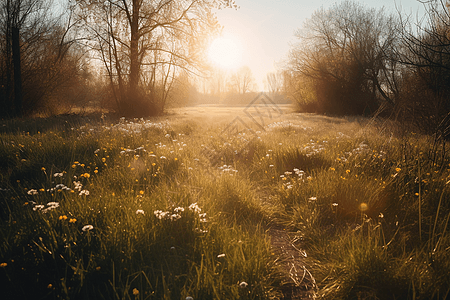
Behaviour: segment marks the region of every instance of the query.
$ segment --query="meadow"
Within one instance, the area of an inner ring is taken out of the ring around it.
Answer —
[[[244,117],[240,109],[201,108],[174,111],[163,117],[148,119],[117,119],[107,116],[62,116],[43,119],[1,121],[0,129],[0,289],[7,299],[289,299],[313,298],[334,299],[447,299],[450,292],[450,237],[448,225],[450,216],[450,158],[442,144],[435,145],[433,138],[388,121],[353,117],[341,118],[286,112],[282,115],[266,117],[263,129]],[[237,115],[249,126],[234,134],[226,131]],[[289,247],[295,262],[279,249]],[[286,244],[275,241],[282,234]]]

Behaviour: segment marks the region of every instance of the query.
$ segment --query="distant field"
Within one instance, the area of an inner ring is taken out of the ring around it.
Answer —
[[[259,105],[248,107],[197,106],[172,110],[165,116],[152,119],[117,120],[98,116],[68,116],[24,121],[12,120],[0,122],[0,286],[5,299],[298,299],[310,297],[329,299],[447,299],[450,291],[450,239],[448,224],[450,216],[449,188],[450,160],[442,144],[433,145],[433,138],[409,131],[392,122],[355,117],[341,118],[294,113],[288,105],[269,106]]]

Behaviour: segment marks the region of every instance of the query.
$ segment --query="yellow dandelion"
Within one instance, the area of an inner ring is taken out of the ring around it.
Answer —
[[[415,193],[415,196],[419,196],[419,193]]]
[[[397,173],[401,171],[401,168],[397,167],[396,169],[395,167],[395,170]]]
[[[7,263],[5,262],[1,263],[0,262],[0,267],[4,268],[5,267],[7,266]]]
[[[152,166],[155,166],[156,164],[157,163],[152,163]]]
[[[350,172],[350,170],[348,169],[345,171],[348,175]]]
[[[86,178],[89,178],[90,176],[90,174],[89,173],[85,173],[82,175]]]
[[[335,171],[335,168],[331,167],[330,168],[331,171]]]
[[[46,171],[45,167],[42,167],[41,170],[45,172]]]
[[[103,164],[106,160],[106,158],[104,156],[102,159]]]
[[[79,164],[79,162],[77,161],[75,161],[74,164]]]
[[[38,190],[41,192],[44,192],[45,190],[46,189],[42,188]]]
[[[177,161],[178,160],[175,156],[174,160]]]
[[[79,165],[82,167],[83,167],[86,165],[84,164]]]
[[[75,168],[76,168],[76,165],[74,164],[70,167]]]
[[[59,215],[59,220],[67,220],[68,217],[65,215],[61,215],[60,217]]]
[[[144,191],[142,190],[141,189],[139,193],[142,195],[144,194]]]
[[[76,221],[76,218],[71,218],[69,221],[69,223],[76,223],[77,219]]]
[[[49,284],[48,284],[47,288],[50,289],[53,287],[51,283]]]
[[[134,296],[140,295],[139,294],[139,290],[136,288],[134,288],[132,292]]]
[[[95,171],[94,169],[94,173],[97,174],[98,172],[97,168]]]

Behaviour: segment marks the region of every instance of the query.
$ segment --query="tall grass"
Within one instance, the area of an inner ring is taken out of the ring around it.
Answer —
[[[68,299],[207,299],[283,299],[283,286],[287,280],[270,241],[270,227],[297,234],[292,243],[307,254],[302,263],[308,272],[316,296],[328,299],[446,299],[450,293],[449,232],[450,160],[445,154],[437,165],[432,160],[435,154],[428,137],[412,133],[397,134],[398,130],[362,119],[350,119],[291,114],[274,121],[256,134],[224,135],[224,130],[233,119],[224,119],[212,125],[204,118],[171,117],[163,120],[98,120],[70,119],[66,122],[24,123],[9,120],[0,135],[1,189],[0,263],[1,289],[9,299],[63,298]]]

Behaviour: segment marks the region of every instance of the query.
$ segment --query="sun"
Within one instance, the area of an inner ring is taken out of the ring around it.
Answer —
[[[209,61],[214,64],[221,68],[226,69],[233,69],[239,67],[241,60],[241,50],[238,43],[233,40],[234,39],[223,37],[219,37],[212,42],[209,48],[208,55]]]

